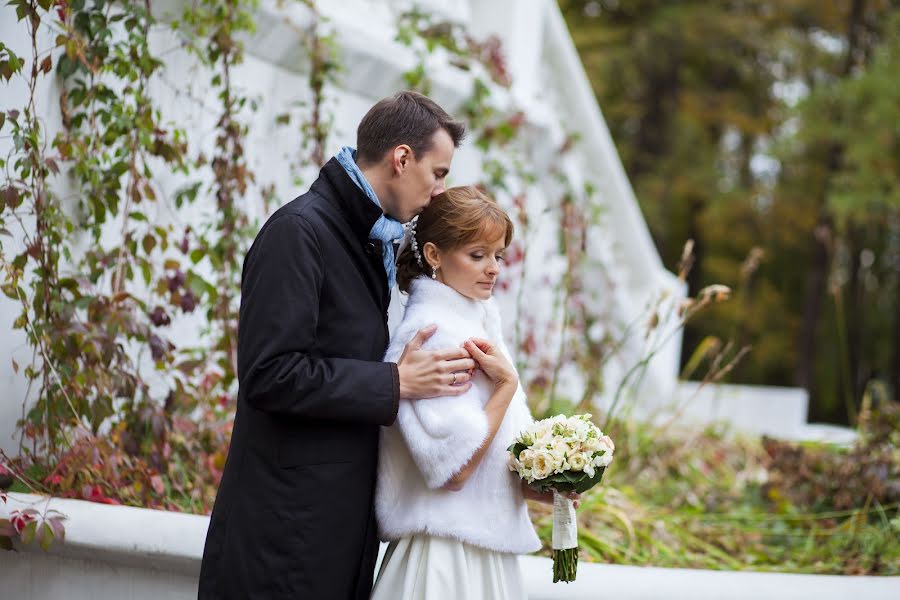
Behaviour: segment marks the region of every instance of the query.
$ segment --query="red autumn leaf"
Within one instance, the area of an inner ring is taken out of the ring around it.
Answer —
[[[14,511],[11,515],[10,522],[17,533],[21,533],[25,529],[29,522],[34,521],[34,516],[30,514],[19,511]]]
[[[89,495],[86,499],[93,502],[105,504],[115,505],[119,505],[122,503],[117,500],[104,495],[99,485],[95,485],[90,491]]]

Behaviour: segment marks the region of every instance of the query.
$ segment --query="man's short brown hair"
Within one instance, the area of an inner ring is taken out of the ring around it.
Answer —
[[[362,119],[357,129],[357,162],[361,164],[371,164],[379,162],[388,151],[402,144],[409,145],[417,159],[430,150],[434,133],[439,129],[444,129],[450,135],[455,147],[459,146],[466,133],[464,124],[448,115],[439,105],[429,98],[419,93],[411,91],[402,91],[375,104]]]

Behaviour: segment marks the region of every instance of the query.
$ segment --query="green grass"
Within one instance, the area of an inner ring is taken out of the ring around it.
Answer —
[[[773,466],[759,440],[727,437],[709,429],[686,436],[666,435],[648,426],[635,423],[617,423],[607,428],[617,445],[616,456],[601,484],[585,494],[578,511],[581,561],[647,566],[831,574],[900,575],[900,504],[882,505],[870,498],[863,505],[847,510],[829,510],[830,498],[818,498],[808,506],[797,505],[774,484]],[[551,522],[549,507],[532,503],[532,515],[549,556]],[[818,450],[841,456],[847,451],[819,446]]]

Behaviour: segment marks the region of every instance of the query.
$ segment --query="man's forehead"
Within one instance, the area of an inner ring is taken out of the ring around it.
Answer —
[[[455,148],[453,141],[448,132],[440,127],[432,136],[430,149],[424,155],[438,166],[443,166],[449,168]]]

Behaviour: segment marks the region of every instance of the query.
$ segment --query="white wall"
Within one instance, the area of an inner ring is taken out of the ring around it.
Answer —
[[[554,291],[543,279],[558,280],[565,266],[556,255],[557,221],[546,216],[560,193],[549,171],[557,167],[566,172],[577,186],[589,181],[597,188],[605,216],[591,230],[588,256],[600,266],[586,279],[599,311],[606,315],[601,327],[616,331],[635,319],[662,288],[683,296],[683,284],[663,268],[555,1],[549,0],[481,2],[462,0],[433,0],[427,4],[440,13],[470,26],[478,38],[494,32],[502,38],[515,85],[509,90],[495,88],[498,105],[511,112],[523,108],[528,120],[520,150],[533,166],[537,181],[529,190],[529,207],[537,232],[529,246],[525,303],[543,332],[544,351],[552,357],[560,342],[552,327]],[[315,176],[315,169],[302,171],[303,186],[294,186],[291,162],[296,161],[299,144],[297,127],[276,126],[274,117],[308,95],[306,58],[302,34],[311,17],[300,4],[264,0],[257,16],[258,31],[247,43],[247,60],[233,72],[237,86],[258,102],[245,150],[260,187],[273,184],[279,205],[302,193]],[[318,3],[328,20],[324,27],[335,30],[343,67],[337,85],[326,88],[326,111],[335,115],[335,126],[327,144],[329,154],[354,141],[357,122],[374,101],[403,88],[402,74],[416,63],[414,52],[394,42],[394,24],[403,1],[345,0]],[[218,108],[209,91],[208,76],[181,47],[180,40],[162,24],[152,34],[152,47],[166,58],[166,71],[149,85],[164,117],[186,127],[192,150],[213,148]],[[0,298],[0,382],[5,392],[0,401],[0,448],[13,453],[16,445],[11,435],[27,393],[24,378],[11,372],[10,358],[27,365],[31,356],[21,332],[10,330],[17,306]],[[470,79],[438,55],[429,60],[429,73],[434,81],[433,97],[452,113],[457,111],[470,94]],[[680,346],[678,334],[652,364],[641,395],[668,396],[674,387]],[[160,202],[150,217],[161,223],[204,222],[215,208],[210,198],[180,213]],[[459,148],[450,181],[460,185],[480,180],[481,156],[471,143]],[[0,6],[0,38],[27,57],[27,41],[11,7]],[[616,378],[644,352],[638,335],[606,368],[608,395],[615,390]],[[45,82],[39,96],[41,112],[51,129],[57,121],[58,81]],[[178,318],[166,333],[178,344],[196,340],[197,316]],[[20,83],[0,84],[0,110],[23,104],[25,90]],[[498,299],[505,308],[505,331],[511,340],[517,319],[514,289]],[[154,178],[158,196],[169,199],[184,181],[183,177],[163,174]],[[260,225],[268,213],[255,189],[248,194],[248,212]],[[575,368],[566,368],[561,391],[577,398],[581,382]],[[157,15],[178,15],[185,0],[162,0],[153,4]],[[573,130],[584,136],[572,152],[560,157],[555,150]],[[0,137],[0,152],[6,155],[11,141]],[[70,185],[64,174],[55,184]],[[152,385],[161,383],[147,370]]]
[[[670,413],[682,414],[684,421],[705,424],[725,422],[741,433],[772,436],[787,439],[801,439],[807,422],[808,394],[805,389],[786,387],[714,384],[702,385],[696,382],[680,382],[672,402],[667,408]]]

